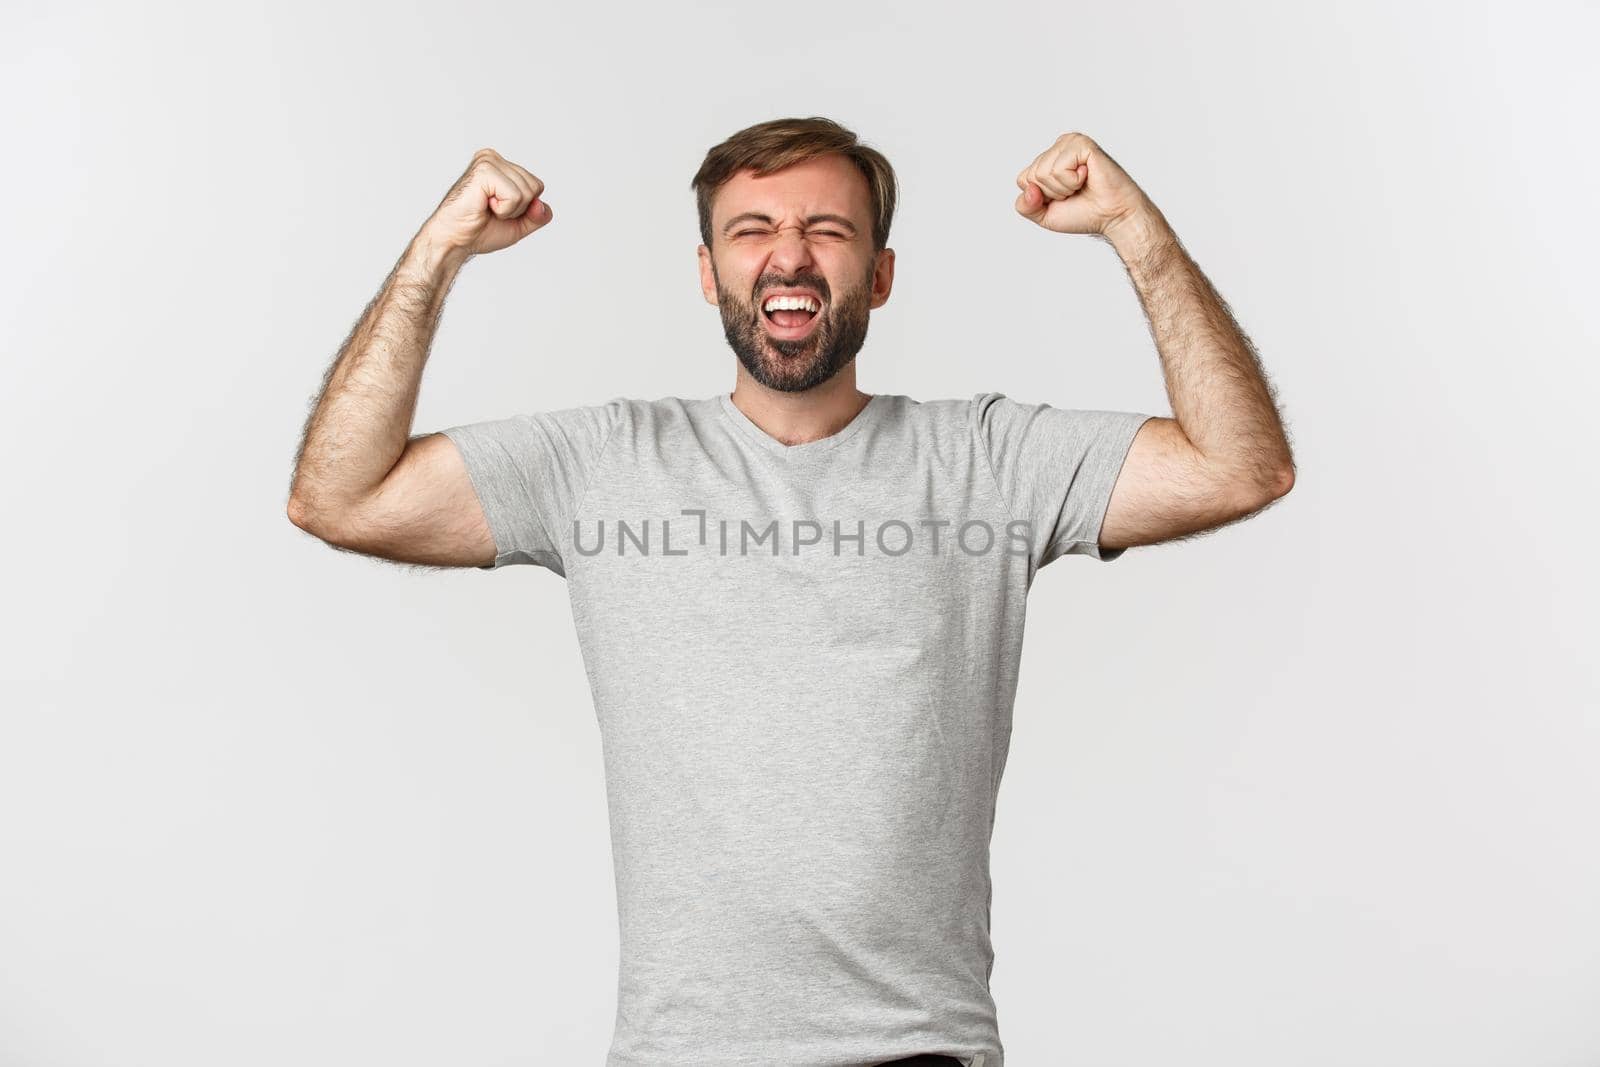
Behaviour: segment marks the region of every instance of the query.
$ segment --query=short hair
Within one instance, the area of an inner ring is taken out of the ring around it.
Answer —
[[[855,133],[831,119],[814,117],[774,119],[744,128],[709,150],[693,181],[702,239],[707,248],[712,247],[711,220],[712,196],[723,184],[745,169],[752,169],[759,175],[766,175],[805,160],[829,154],[841,154],[850,160],[865,177],[871,197],[873,251],[885,250],[896,206],[898,187],[893,167],[881,152],[861,142]]]

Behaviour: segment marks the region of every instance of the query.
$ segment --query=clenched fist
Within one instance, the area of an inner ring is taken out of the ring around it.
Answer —
[[[475,152],[470,165],[445,196],[423,228],[433,242],[473,255],[497,251],[510,246],[551,221],[553,214],[548,204],[540,198],[545,184],[524,168],[509,161],[488,147]]]
[[[1108,231],[1148,205],[1144,194],[1119,165],[1092,140],[1079,132],[1063,134],[1015,179],[1022,190],[1015,203],[1018,213],[1045,228],[1060,233],[1107,235]]]

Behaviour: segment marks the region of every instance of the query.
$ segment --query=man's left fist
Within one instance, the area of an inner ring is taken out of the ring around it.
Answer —
[[[1022,191],[1015,202],[1018,213],[1047,229],[1061,233],[1106,235],[1108,231],[1146,206],[1145,195],[1120,166],[1091,139],[1080,133],[1065,133],[1018,175],[1017,184]]]

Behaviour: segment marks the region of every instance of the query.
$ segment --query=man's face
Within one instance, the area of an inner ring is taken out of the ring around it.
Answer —
[[[712,205],[712,247],[699,246],[702,288],[708,301],[719,306],[727,340],[753,378],[766,387],[787,392],[804,391],[826,382],[855,358],[866,337],[869,312],[887,301],[893,277],[893,251],[872,252],[870,192],[865,177],[843,156],[829,154],[760,178],[746,169],[717,190]],[[766,312],[764,305],[776,294],[805,294],[821,307],[814,315],[803,310]]]

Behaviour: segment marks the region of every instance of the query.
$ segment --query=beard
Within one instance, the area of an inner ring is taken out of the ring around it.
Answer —
[[[819,276],[803,274],[790,280],[767,274],[758,279],[755,292],[782,287],[809,287],[823,297],[822,318],[803,339],[779,339],[767,332],[760,306],[725,289],[717,276],[718,300],[726,339],[752,377],[763,386],[783,392],[802,392],[828,381],[855,358],[866,338],[869,320],[872,270],[864,282],[843,292],[837,301],[831,298],[826,281]]]

